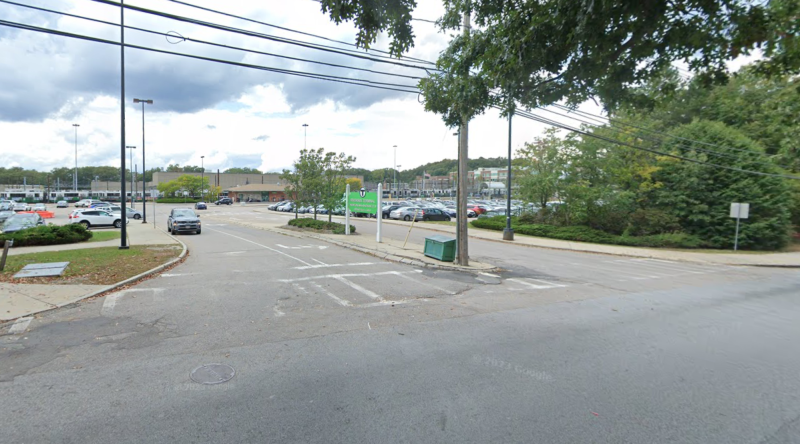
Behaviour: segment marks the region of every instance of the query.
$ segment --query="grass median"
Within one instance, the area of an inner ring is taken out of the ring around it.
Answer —
[[[119,239],[121,235],[121,231],[116,229],[115,230],[103,231],[92,231],[92,236],[87,242],[99,242],[111,240]]]
[[[182,247],[174,245],[139,245],[123,251],[116,247],[107,247],[34,253],[9,256],[4,271],[0,273],[0,281],[5,282],[35,284],[81,284],[110,285],[124,280],[166,263],[180,255]],[[29,263],[70,262],[62,276],[14,279],[13,275]]]

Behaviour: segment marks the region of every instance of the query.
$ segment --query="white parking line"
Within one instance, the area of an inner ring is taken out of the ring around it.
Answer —
[[[379,295],[353,282],[346,279],[340,275],[333,276],[333,278],[364,294],[369,297],[378,300],[383,300],[383,298]]]
[[[101,315],[105,316],[109,316],[112,314],[118,300],[127,293],[151,291],[157,294],[165,290],[162,288],[143,288],[141,289],[130,289],[124,290],[110,294],[105,297],[103,305],[101,309]]]
[[[330,297],[338,303],[343,306],[352,306],[352,304],[348,301],[342,299],[338,297],[331,292],[326,288],[317,283],[312,283],[312,285],[316,286],[318,289]]]
[[[297,261],[305,265],[311,265],[311,264],[281,251],[247,239],[228,233],[222,231],[216,230],[209,230],[230,236],[241,240],[261,247],[268,250],[281,254]]]
[[[408,272],[388,271],[384,272],[366,273],[356,273],[338,274],[334,274],[315,276],[304,277],[289,279],[280,279],[276,281],[281,282],[286,282],[288,283],[306,281],[311,280],[331,278],[335,279],[339,277],[347,278],[350,277],[358,277],[369,276],[386,275],[400,273],[405,274],[418,273],[422,273],[422,270],[413,270]]]
[[[682,267],[677,264],[674,265],[670,264],[656,263],[652,263],[652,261],[645,259],[631,259],[633,260],[621,261],[616,261],[614,262],[628,263],[632,263],[638,266],[648,267],[653,268],[664,271],[676,271],[684,273],[693,274],[707,274],[707,272],[693,271],[697,268]]]
[[[522,279],[517,279],[512,278],[506,280],[508,281],[518,283],[531,288],[538,289],[542,289],[557,288],[564,287],[564,285],[555,284],[547,283],[549,285],[540,285],[531,283],[526,281]],[[534,279],[529,280],[534,280],[538,282],[546,282]]]
[[[361,263],[339,264],[325,264],[305,266],[294,267],[292,268],[300,270],[321,268],[338,267],[361,266],[374,265],[380,265],[380,263],[363,262]]]
[[[635,276],[624,280],[642,280],[659,278],[661,276],[645,275],[638,273],[634,273],[622,270],[616,268],[612,268],[600,267],[596,265],[589,265],[581,263],[571,263],[570,265],[576,266],[582,268],[586,268],[599,270],[604,272],[612,276],[616,274],[622,274],[631,276]]]
[[[24,333],[33,319],[33,317],[25,317],[19,319],[13,324],[9,330],[9,334],[14,335]]]
[[[419,281],[411,277],[400,272],[393,272],[394,275],[407,279],[419,284],[433,288],[442,292],[446,294],[453,295],[457,294],[455,292],[451,291],[423,281]]]

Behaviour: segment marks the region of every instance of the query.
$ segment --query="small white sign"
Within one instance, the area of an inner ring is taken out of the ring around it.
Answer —
[[[749,203],[731,203],[730,213],[730,217],[732,218],[749,219]]]

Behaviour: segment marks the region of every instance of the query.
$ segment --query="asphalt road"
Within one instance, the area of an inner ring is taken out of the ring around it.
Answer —
[[[471,241],[472,257],[504,261],[509,271],[493,276],[416,269],[319,242],[236,226],[236,217],[254,217],[247,208],[211,208],[229,215],[230,223],[204,218],[204,234],[179,236],[192,250],[185,264],[127,290],[38,316],[22,333],[0,325],[0,442],[57,442],[334,442],[761,443],[800,443],[800,355],[797,346],[800,335],[800,279],[796,271],[672,263],[521,247],[493,242]],[[224,384],[204,385],[191,381],[190,372],[204,363],[227,363],[237,374]],[[399,235],[403,227],[386,229],[388,236]],[[360,221],[359,232],[367,231],[369,222]]]

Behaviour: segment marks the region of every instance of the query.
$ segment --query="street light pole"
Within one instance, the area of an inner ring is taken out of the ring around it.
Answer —
[[[143,208],[142,223],[145,224],[147,223],[146,216],[146,176],[145,153],[145,104],[153,104],[153,100],[149,99],[143,99],[133,98],[133,103],[142,103],[142,152],[143,170],[142,179],[143,201]]]
[[[302,126],[304,127],[304,149],[307,149],[307,128],[309,125],[304,123]]]
[[[204,199],[203,195],[204,181],[204,157],[206,156],[201,156],[201,199]]]
[[[121,132],[121,169],[120,174],[121,182],[120,186],[121,200],[121,222],[121,236],[119,249],[130,249],[127,240],[127,214],[125,202],[125,160],[124,155],[126,147],[125,142],[126,139],[125,134],[125,43],[124,34],[125,30],[124,19],[124,0],[120,0],[120,35],[121,85],[121,98],[120,102],[121,106]]]
[[[508,131],[508,156],[507,179],[507,192],[506,213],[507,211],[506,220],[506,227],[503,232],[503,240],[511,241],[514,240],[514,232],[511,226],[511,190],[512,186],[511,167],[512,145],[512,118],[513,114],[510,110],[508,117],[509,128]]]
[[[133,197],[134,199],[133,192],[134,181],[133,176],[133,171],[131,168],[131,190],[130,188],[131,196],[131,204],[133,208]],[[136,146],[127,146],[124,148],[130,149],[130,165],[133,165],[132,158],[132,150],[136,148]],[[123,197],[122,201],[124,202],[125,201],[124,196]]]
[[[80,125],[78,124],[71,125],[75,128],[74,132],[75,132],[74,142],[75,148],[75,171],[73,183],[75,193],[78,189],[77,172],[78,174],[77,165],[77,130]]]
[[[394,155],[393,182],[393,189],[395,190],[397,189],[396,176],[397,165],[396,158],[396,151],[397,145],[393,145],[394,151]]]

